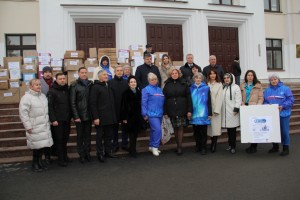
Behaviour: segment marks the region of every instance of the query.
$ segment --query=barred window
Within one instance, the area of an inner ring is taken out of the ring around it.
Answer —
[[[6,56],[8,57],[23,56],[23,53],[29,50],[36,50],[36,34],[7,34],[5,35],[6,41]]]

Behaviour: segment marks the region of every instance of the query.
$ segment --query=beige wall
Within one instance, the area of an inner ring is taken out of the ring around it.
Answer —
[[[0,63],[3,64],[3,59],[1,58],[6,56],[5,39],[5,34],[10,33],[35,33],[37,37],[37,47],[39,44],[39,32],[40,28],[39,23],[39,2],[12,2],[0,1]]]

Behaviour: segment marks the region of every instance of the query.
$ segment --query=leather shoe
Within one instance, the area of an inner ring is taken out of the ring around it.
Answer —
[[[118,156],[111,153],[109,153],[111,154],[107,153],[106,152],[105,157],[110,158],[118,158]]]
[[[98,158],[99,162],[100,162],[104,163],[105,161],[105,159],[103,155],[98,155]]]
[[[81,155],[79,159],[80,163],[84,163],[85,162],[85,158],[82,156]]]
[[[88,153],[85,157],[85,159],[89,162],[93,161],[92,160],[90,153],[89,155]]]

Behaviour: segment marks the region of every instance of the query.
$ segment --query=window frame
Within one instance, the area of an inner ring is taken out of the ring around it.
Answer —
[[[8,51],[13,50],[20,50],[20,56],[23,56],[23,51],[26,50],[36,50],[36,34],[34,33],[27,33],[25,34],[5,34],[5,42],[6,52],[6,56],[10,55],[9,54]],[[23,45],[23,36],[34,36],[35,38],[35,45]],[[16,37],[14,36],[18,36],[20,40],[20,45],[8,45],[8,37],[12,37],[10,36]]]
[[[267,45],[266,46],[266,50],[267,66],[267,70],[281,70],[285,69],[283,67],[283,46],[282,48],[283,41],[282,39],[272,38],[266,38],[266,45],[268,40],[272,41],[271,42],[271,47],[267,47]],[[281,60],[281,68],[275,68],[274,64],[275,62],[275,51],[280,51],[281,53],[280,52]],[[271,51],[272,55],[272,64],[271,68],[269,67],[268,62],[268,51]],[[273,42],[276,41],[280,41],[281,47],[274,47]]]
[[[272,7],[272,3],[271,5],[272,0],[265,0],[263,1],[268,1],[269,3],[269,8],[267,9],[264,8],[264,11],[267,12],[271,12],[280,13],[281,11],[280,0],[276,0],[278,5],[278,10],[274,11],[273,11],[271,7]]]

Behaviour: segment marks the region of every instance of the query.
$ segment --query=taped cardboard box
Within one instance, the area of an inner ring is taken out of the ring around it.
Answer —
[[[9,82],[9,88],[20,88],[20,80],[14,80],[10,79]]]
[[[28,82],[33,79],[36,78],[36,73],[24,73],[23,72],[22,77],[23,82]]]
[[[22,64],[21,70],[23,73],[23,70],[31,70],[37,72],[37,65],[35,64],[24,64],[23,66]]]
[[[36,57],[23,57],[23,63],[26,64],[37,64],[38,62],[38,58]]]
[[[51,62],[50,66],[53,67],[63,67],[63,60],[60,58],[51,58]]]
[[[35,58],[33,57],[38,57],[38,52],[35,50],[24,50],[23,53],[23,57],[30,57]]]
[[[74,81],[78,79],[79,75],[78,76],[78,71],[68,71],[67,73],[68,85],[69,85]]]
[[[20,101],[21,99],[29,89],[29,86],[24,82],[22,82],[21,87],[19,89]]]
[[[133,45],[135,44],[129,46],[130,50],[142,50],[143,52],[143,45]]]
[[[10,88],[12,89],[4,90],[0,90],[0,104],[4,104],[19,103],[20,99],[20,95],[19,91],[20,92],[19,88]]]
[[[84,67],[84,64],[81,64],[77,65],[69,65],[64,67],[64,71],[78,71],[79,68]]]
[[[82,50],[75,51],[69,50],[71,51],[66,51],[64,57],[65,58],[79,58],[84,59],[85,57],[85,52]]]
[[[90,65],[97,64],[98,66],[98,62],[97,58],[87,58],[87,60],[85,60],[84,64],[86,65]]]
[[[7,80],[0,80],[0,90],[5,90],[9,89],[9,81]]]
[[[81,59],[64,59],[64,66],[74,65],[78,65],[83,64],[83,60]]]
[[[155,52],[154,55],[155,59],[161,61],[162,61],[162,56],[165,54],[169,55],[168,54],[168,52]]]
[[[20,68],[22,63],[22,57],[5,57],[3,58],[4,68],[9,69],[9,67],[12,68],[16,68],[16,67]]]
[[[9,73],[7,69],[0,69],[0,80],[9,80]]]
[[[143,57],[144,53],[142,50],[131,50],[129,51],[130,57],[130,58],[134,57],[141,56]]]
[[[21,69],[10,69],[9,71],[9,75],[10,79],[21,79]]]
[[[38,64],[41,65],[47,65],[49,66],[51,62],[51,54],[49,53],[39,53],[38,56]]]
[[[92,58],[97,58],[97,48],[89,48],[89,57]]]
[[[184,61],[173,61],[172,63],[175,68],[180,69],[180,67],[184,65]]]

